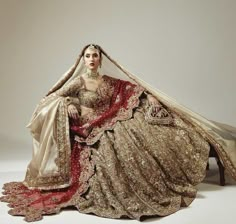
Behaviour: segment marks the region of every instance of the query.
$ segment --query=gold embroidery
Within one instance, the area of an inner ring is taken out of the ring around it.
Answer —
[[[92,159],[96,167],[96,172],[89,182],[89,190],[84,196],[77,199],[80,212],[89,213],[91,212],[97,215],[113,218],[117,218],[125,216],[137,219],[144,215],[167,215],[179,210],[181,206],[188,206],[195,197],[196,193],[195,185],[204,178],[209,149],[209,144],[202,136],[180,118],[177,114],[173,114],[174,123],[170,126],[156,125],[148,124],[145,119],[140,107],[139,110],[135,110],[132,118],[118,122],[117,121],[112,130],[106,130],[100,138],[93,153]],[[178,141],[174,141],[177,137]]]

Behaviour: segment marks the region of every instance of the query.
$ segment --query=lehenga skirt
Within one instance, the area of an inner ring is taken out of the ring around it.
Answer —
[[[154,125],[147,123],[142,112],[136,110],[130,120],[117,122],[113,130],[105,131],[97,144],[90,148],[95,167],[95,172],[89,181],[89,187],[86,193],[79,196],[79,200],[74,196],[75,204],[79,211],[85,213],[93,213],[97,215],[112,218],[128,217],[138,219],[142,216],[149,216],[154,215],[165,216],[175,212],[181,208],[189,205],[194,199],[196,195],[196,190],[195,186],[202,181],[205,175],[209,152],[209,144],[191,125],[186,123],[177,115],[173,114],[174,118],[174,122],[171,126],[159,125]]]
[[[0,200],[10,203],[10,214],[25,216],[25,221],[33,221],[41,219],[43,214],[47,214],[58,213],[62,207],[75,206],[81,213],[92,213],[104,217],[114,218],[127,217],[138,220],[143,216],[150,216],[154,215],[165,216],[177,211],[182,207],[188,206],[194,199],[196,195],[196,185],[204,179],[209,151],[209,143],[195,129],[192,125],[182,119],[176,114],[172,114],[174,122],[170,125],[154,125],[147,122],[142,111],[135,109],[132,118],[117,122],[112,130],[106,130],[98,141],[94,144],[90,146],[81,144],[74,142],[71,157],[73,179],[72,184],[69,188],[45,191],[46,190],[31,190],[26,187],[20,182],[12,182],[5,185],[5,195]]]

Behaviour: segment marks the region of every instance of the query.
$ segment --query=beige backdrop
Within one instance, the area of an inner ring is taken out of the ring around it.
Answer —
[[[1,158],[8,158],[9,153],[18,158],[31,157],[31,140],[30,135],[25,127],[38,101],[64,72],[72,65],[81,49],[85,44],[93,42],[101,45],[112,57],[129,70],[177,100],[186,106],[208,118],[236,126],[236,90],[235,86],[236,82],[236,1],[232,0],[121,0],[39,0],[0,0],[0,94],[1,105],[0,128],[0,150]]]

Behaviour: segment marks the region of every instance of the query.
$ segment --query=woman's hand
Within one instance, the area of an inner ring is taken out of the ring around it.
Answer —
[[[69,117],[73,118],[74,119],[78,119],[79,118],[79,114],[77,109],[73,104],[69,104],[71,105],[68,105],[68,109],[67,109]]]
[[[153,107],[153,112],[156,113],[161,109],[161,105],[157,99],[151,95],[149,94],[147,97],[149,104],[149,105]]]

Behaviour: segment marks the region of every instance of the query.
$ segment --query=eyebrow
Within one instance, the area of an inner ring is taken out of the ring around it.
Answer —
[[[98,54],[99,53],[95,52],[91,54],[93,55],[97,54],[98,56]],[[85,55],[90,55],[90,53],[86,53]]]

